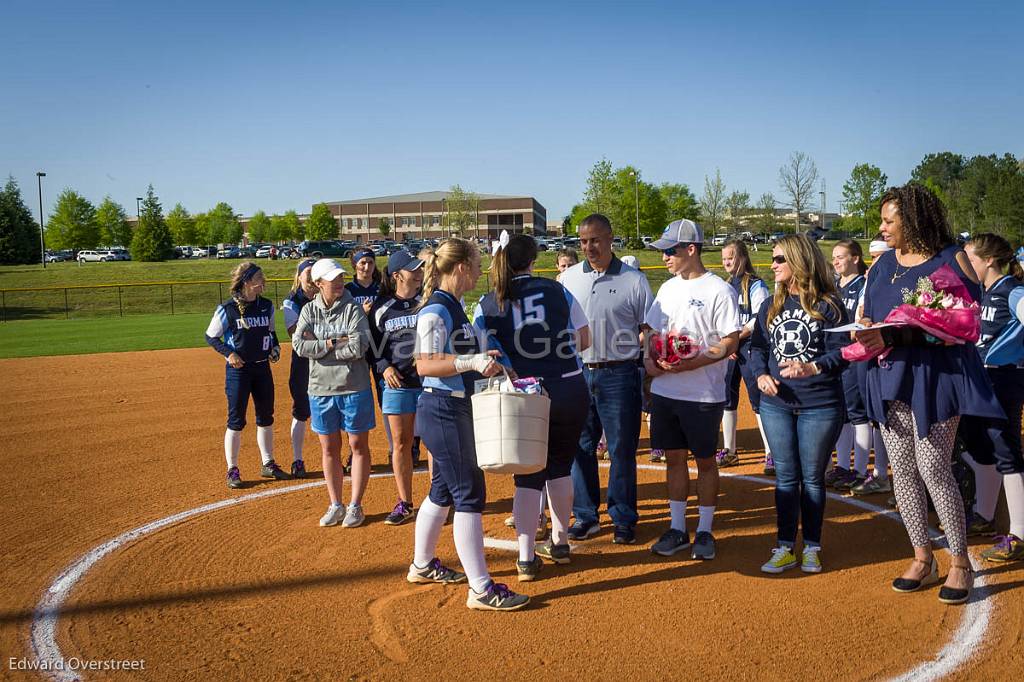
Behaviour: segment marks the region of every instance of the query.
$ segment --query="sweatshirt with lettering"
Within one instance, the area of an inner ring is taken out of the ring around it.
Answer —
[[[312,396],[326,396],[350,394],[370,389],[370,372],[365,357],[370,341],[369,324],[361,306],[355,301],[349,292],[345,291],[330,307],[326,307],[321,294],[317,294],[312,301],[302,308],[292,339],[293,348],[299,356],[309,358],[309,378],[308,393]],[[341,339],[332,350],[328,350],[327,339]]]

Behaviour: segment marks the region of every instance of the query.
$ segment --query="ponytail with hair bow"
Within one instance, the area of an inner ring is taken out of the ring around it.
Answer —
[[[492,244],[492,257],[496,256],[498,252],[508,246],[510,238],[509,234],[507,230],[502,230],[498,240]]]

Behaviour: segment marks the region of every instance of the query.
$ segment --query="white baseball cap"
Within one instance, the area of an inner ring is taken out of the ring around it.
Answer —
[[[703,244],[703,232],[700,225],[688,219],[680,219],[672,222],[666,227],[660,239],[649,244],[650,248],[661,250],[667,249],[681,243],[692,244]]]
[[[345,274],[345,272],[334,259],[323,258],[316,261],[311,270],[311,279],[315,282],[321,280],[332,281],[340,275]]]

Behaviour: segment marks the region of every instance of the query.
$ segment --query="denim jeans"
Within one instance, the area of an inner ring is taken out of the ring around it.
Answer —
[[[596,448],[604,430],[611,461],[607,499],[608,512],[615,526],[634,527],[638,520],[637,504],[636,455],[640,431],[642,396],[640,376],[635,363],[623,363],[611,367],[592,370],[584,369],[584,375],[591,397],[589,412],[582,432],[572,468],[574,491],[573,512],[578,523],[597,523],[600,492]]]
[[[776,474],[775,497],[779,543],[790,546],[795,543],[799,521],[802,525],[804,546],[820,546],[826,496],[824,481],[825,468],[843,423],[845,409],[840,405],[810,408],[797,408],[782,406],[772,400],[762,400],[760,410],[763,427],[774,459]]]

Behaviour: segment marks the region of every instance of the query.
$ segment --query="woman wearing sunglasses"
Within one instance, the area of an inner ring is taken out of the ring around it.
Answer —
[[[801,568],[806,573],[821,573],[820,548],[826,496],[824,480],[825,467],[844,420],[844,396],[840,374],[847,365],[840,352],[849,337],[826,330],[845,324],[847,316],[821,251],[813,240],[803,235],[787,235],[774,244],[771,268],[777,285],[775,295],[761,306],[752,338],[750,360],[762,396],[760,409],[763,425],[774,459],[776,474],[775,504],[777,513],[778,545],[761,570],[775,575],[798,565],[795,548],[798,526],[802,527],[803,541]]]

